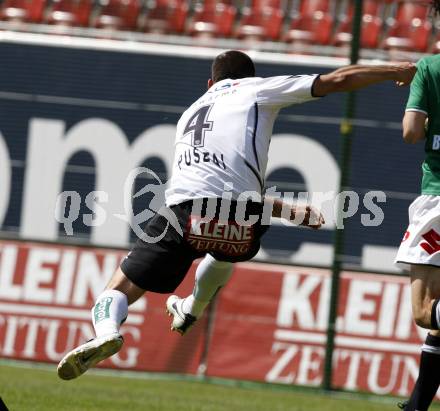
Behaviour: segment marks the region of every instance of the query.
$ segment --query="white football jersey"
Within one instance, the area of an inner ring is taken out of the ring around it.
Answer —
[[[301,75],[297,76],[279,76],[267,78],[254,77],[234,80],[228,79],[215,83],[208,91],[186,110],[178,121],[175,144],[175,155],[171,179],[165,194],[167,207],[190,199],[208,197],[221,197],[225,191],[232,192],[232,199],[237,199],[240,194],[246,191],[251,191],[262,194],[267,163],[269,146],[274,122],[280,109],[289,105],[303,103],[317,98],[312,95],[312,85],[318,75]]]

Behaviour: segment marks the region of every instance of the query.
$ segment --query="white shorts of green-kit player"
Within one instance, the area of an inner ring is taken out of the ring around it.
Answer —
[[[404,235],[395,260],[395,264],[402,269],[409,270],[411,264],[437,266],[440,268],[440,196],[432,195],[421,195],[415,199],[409,208],[409,225]]]

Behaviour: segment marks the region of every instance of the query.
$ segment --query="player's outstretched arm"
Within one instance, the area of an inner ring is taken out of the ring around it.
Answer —
[[[410,84],[417,70],[416,66],[412,63],[407,62],[391,65],[381,65],[371,66],[355,65],[343,67],[327,74],[321,75],[315,82],[313,86],[313,96],[324,96],[331,93],[338,92],[345,92],[357,90],[374,84],[390,80],[395,81],[397,85],[402,86]]]
[[[273,202],[272,217],[285,219],[290,222],[299,225],[309,227],[313,229],[319,229],[325,222],[324,217],[321,212],[314,207],[310,205],[295,205],[284,203],[281,199],[268,198],[269,201]],[[289,218],[284,218],[282,211],[283,207],[289,211],[290,209]]]

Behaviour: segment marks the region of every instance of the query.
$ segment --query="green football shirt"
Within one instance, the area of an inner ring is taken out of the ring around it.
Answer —
[[[425,113],[429,119],[426,134],[426,141],[425,146],[426,158],[422,165],[423,174],[422,183],[422,194],[436,195],[440,195],[440,54],[423,58],[417,64],[418,70],[411,84],[410,94],[406,108],[407,111],[419,111]]]

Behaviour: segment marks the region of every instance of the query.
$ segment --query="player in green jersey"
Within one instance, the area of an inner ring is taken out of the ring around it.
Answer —
[[[421,195],[409,206],[409,226],[404,236],[396,258],[397,265],[410,271],[412,307],[413,317],[417,325],[430,330],[422,347],[420,362],[419,375],[409,401],[399,406],[406,411],[427,411],[440,385],[440,221],[440,54],[423,58],[417,64],[417,72],[412,82],[410,93],[403,121],[403,139],[408,143],[425,142],[426,157],[422,167],[423,173]],[[436,13],[440,12],[440,0],[432,2]]]

